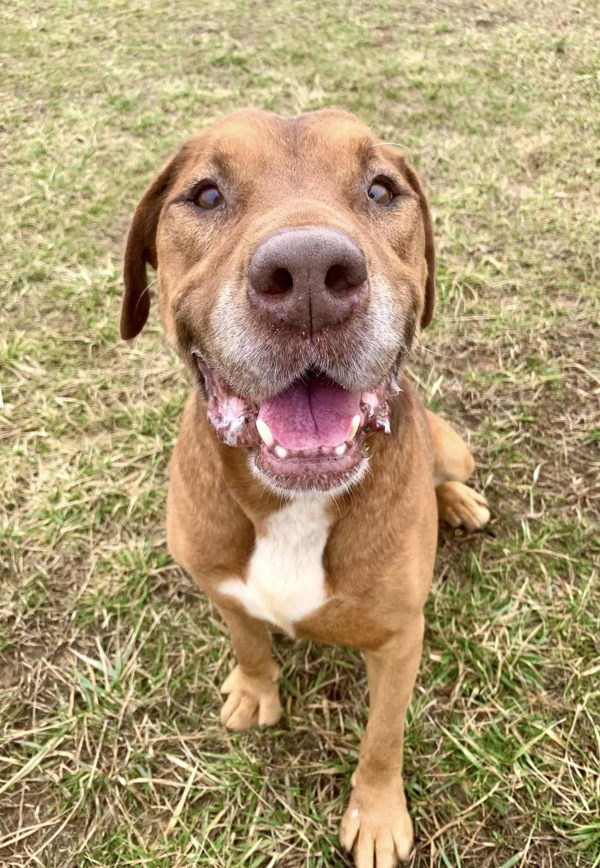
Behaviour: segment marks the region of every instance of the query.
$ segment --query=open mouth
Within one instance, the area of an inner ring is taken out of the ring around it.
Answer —
[[[365,440],[366,434],[373,431],[390,432],[389,399],[400,390],[392,373],[373,388],[359,392],[348,391],[321,372],[308,370],[275,395],[254,403],[235,393],[221,376],[194,353],[207,397],[209,418],[220,440],[228,446],[249,448],[258,476],[277,489],[289,491],[327,490],[347,485],[356,478],[367,459]]]

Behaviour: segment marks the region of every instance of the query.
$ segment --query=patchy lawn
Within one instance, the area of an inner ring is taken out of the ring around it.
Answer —
[[[81,3],[14,0],[2,8],[4,57],[2,262],[0,552],[0,864],[8,866],[331,866],[347,864],[338,849],[337,832],[366,715],[366,684],[358,653],[277,640],[285,713],[277,729],[231,736],[218,723],[219,685],[233,661],[229,641],[219,619],[167,556],[163,523],[167,463],[187,385],[180,365],[163,347],[157,318],[132,346],[117,339],[122,238],[137,198],[159,164],[187,134],[236,106],[250,103],[288,114],[334,104],[356,112],[409,153],[429,185],[437,229],[440,298],[436,317],[411,368],[425,398],[467,433],[478,461],[478,482],[494,508],[493,536],[443,532],[428,620],[425,653],[408,725],[406,781],[419,838],[417,866],[599,866],[599,597],[594,565],[593,466],[599,377],[592,370],[597,305],[598,175],[597,35],[591,0],[360,3],[227,0]]]

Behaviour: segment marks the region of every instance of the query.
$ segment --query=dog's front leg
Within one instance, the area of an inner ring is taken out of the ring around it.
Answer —
[[[221,712],[221,722],[231,729],[236,730],[244,729],[256,724],[263,726],[272,725],[279,720],[281,713],[278,686],[279,668],[272,656],[269,631],[264,623],[245,614],[226,607],[220,604],[218,608],[230,630],[238,664],[229,675],[221,688],[221,693],[228,695]]]
[[[342,845],[349,850],[354,850],[356,868],[394,868],[398,861],[409,858],[413,845],[412,823],[407,809],[402,777],[403,741],[405,715],[415,681],[421,655],[423,632],[423,616],[414,618],[414,623],[376,650],[365,652],[370,700],[369,720],[361,745],[359,762],[352,779],[353,791],[342,824],[340,837]]]

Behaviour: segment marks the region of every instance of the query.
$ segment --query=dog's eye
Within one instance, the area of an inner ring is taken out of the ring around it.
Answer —
[[[371,185],[368,191],[368,197],[378,204],[381,205],[386,205],[394,199],[395,195],[389,183],[382,179],[376,179]]]
[[[200,189],[194,196],[194,204],[203,209],[208,210],[212,210],[216,208],[224,202],[224,198],[218,188],[213,185],[207,185]]]

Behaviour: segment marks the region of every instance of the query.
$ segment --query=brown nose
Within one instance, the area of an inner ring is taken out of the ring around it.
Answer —
[[[344,232],[324,227],[312,227],[283,230],[272,235],[261,242],[255,250],[250,261],[248,291],[250,299],[276,322],[300,329],[303,333],[312,334],[346,320],[360,301],[367,293],[367,268],[363,253]]]

